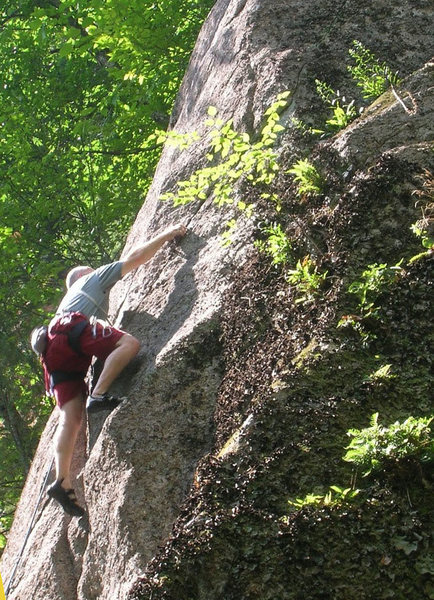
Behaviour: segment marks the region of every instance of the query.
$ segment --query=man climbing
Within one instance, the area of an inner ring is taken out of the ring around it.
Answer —
[[[95,270],[86,266],[79,266],[69,272],[66,279],[67,291],[48,329],[47,344],[41,358],[44,371],[46,388],[55,398],[61,414],[55,439],[55,458],[56,480],[47,490],[48,496],[58,501],[66,512],[75,516],[82,516],[85,510],[79,505],[71,484],[70,467],[77,436],[81,426],[84,403],[87,392],[85,377],[94,356],[105,362],[102,371],[86,403],[88,413],[114,409],[122,400],[108,394],[110,386],[115,379],[138,352],[140,344],[137,338],[96,319],[106,319],[109,293],[112,286],[125,275],[151,259],[165,243],[186,233],[186,227],[180,223],[167,229],[130,253],[120,261],[105,265]]]

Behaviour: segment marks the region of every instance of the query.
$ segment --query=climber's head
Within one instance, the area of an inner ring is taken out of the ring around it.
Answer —
[[[94,271],[94,269],[88,266],[77,266],[69,271],[66,277],[66,284],[67,290],[80,278]]]

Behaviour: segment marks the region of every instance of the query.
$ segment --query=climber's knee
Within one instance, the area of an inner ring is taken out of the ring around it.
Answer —
[[[118,342],[116,346],[118,348],[122,348],[125,352],[127,354],[132,358],[138,354],[140,347],[140,343],[138,339],[131,335],[132,334],[125,333]]]

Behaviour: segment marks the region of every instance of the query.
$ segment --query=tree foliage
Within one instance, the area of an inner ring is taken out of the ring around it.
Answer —
[[[0,92],[0,248],[2,259],[0,274],[0,299],[4,312],[0,329],[3,353],[1,357],[0,448],[3,457],[0,475],[2,481],[20,482],[24,475],[46,414],[50,407],[44,399],[36,372],[38,365],[29,352],[27,340],[31,327],[49,315],[60,296],[62,275],[74,263],[96,264],[116,258],[149,185],[161,149],[154,132],[167,126],[172,105],[200,26],[213,2],[194,0],[12,0],[3,4],[0,14],[0,69],[2,73]],[[9,514],[15,498],[10,486],[0,496],[0,515]]]

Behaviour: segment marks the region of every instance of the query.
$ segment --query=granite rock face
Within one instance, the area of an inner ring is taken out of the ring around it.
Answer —
[[[235,129],[253,134],[259,131],[263,113],[280,91],[291,90],[290,103],[282,116],[282,124],[289,125],[293,116],[314,124],[316,112],[323,110],[315,90],[315,77],[342,88],[350,81],[345,65],[352,40],[358,39],[404,77],[399,99],[388,91],[346,130],[323,144],[319,152],[337,155],[355,170],[365,170],[386,152],[399,153],[416,162],[425,155],[432,138],[433,108],[433,12],[427,0],[383,0],[367,5],[356,1],[218,0],[202,29],[171,117],[171,128],[182,133],[196,131],[204,135],[185,152],[169,146],[164,150],[150,191],[127,240],[125,252],[171,223],[182,220],[190,230],[182,241],[163,248],[153,260],[117,284],[111,294],[111,312],[117,324],[144,342],[139,355],[115,385],[114,391],[129,398],[109,416],[92,416],[83,428],[74,463],[78,498],[87,506],[88,518],[71,519],[52,503],[46,504],[44,494],[34,514],[46,475],[51,471],[51,441],[58,417],[55,411],[48,423],[32,465],[0,568],[5,585],[13,574],[9,600],[108,600],[125,598],[131,586],[166,539],[192,484],[196,464],[214,447],[214,404],[224,369],[219,340],[222,296],[231,284],[232,270],[242,265],[252,243],[250,222],[239,227],[229,248],[220,244],[225,222],[233,215],[233,208],[218,209],[212,199],[178,208],[158,198],[206,163],[207,142],[204,125],[208,106],[215,106],[222,119],[233,118]],[[281,139],[281,146],[290,153],[304,150],[299,133],[289,126]],[[33,517],[33,527],[25,540]]]

